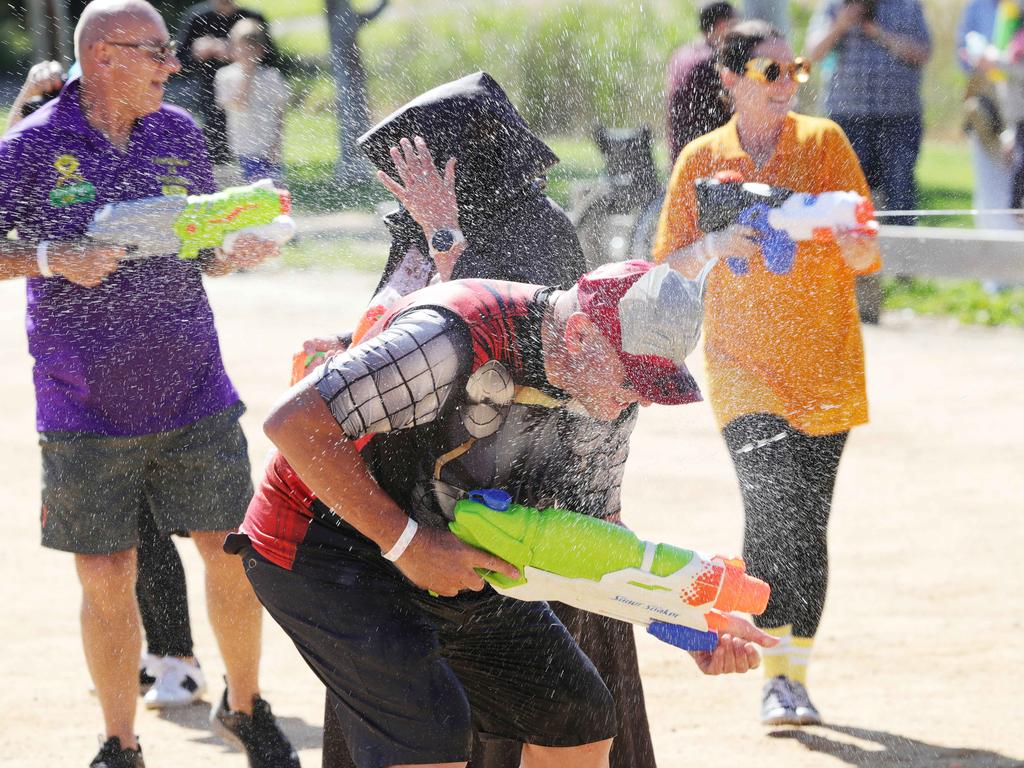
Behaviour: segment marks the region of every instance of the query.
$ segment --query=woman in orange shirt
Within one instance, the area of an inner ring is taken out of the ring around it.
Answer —
[[[752,573],[772,584],[772,600],[757,624],[784,641],[765,653],[766,680],[761,714],[764,724],[814,724],[822,721],[806,690],[807,661],[822,612],[827,582],[827,524],[840,456],[850,429],[867,421],[863,352],[854,289],[855,277],[880,268],[879,251],[871,238],[841,233],[834,242],[799,242],[791,271],[781,275],[767,269],[751,228],[738,225],[705,236],[698,228],[695,181],[723,171],[735,171],[744,179],[809,193],[844,190],[870,195],[863,174],[845,135],[834,122],[789,111],[799,83],[806,80],[806,64],[796,58],[782,34],[765,22],[748,20],[727,33],[719,57],[723,84],[733,99],[736,113],[729,123],[689,144],[676,160],[652,256],[693,277],[714,257],[706,288],[705,347],[710,402],[736,468],[745,507],[744,556]],[[726,257],[744,258],[749,266],[746,275],[735,274],[726,263]]]

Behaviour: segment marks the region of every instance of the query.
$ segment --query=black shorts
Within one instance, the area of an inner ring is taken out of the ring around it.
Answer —
[[[474,727],[482,738],[506,739],[544,746],[571,747],[612,738],[617,730],[613,699],[595,668],[545,603],[527,603],[500,596],[492,590],[449,598],[433,597],[409,584],[369,541],[357,535],[351,556],[339,562],[333,582],[290,571],[269,562],[248,546],[241,551],[247,576],[261,602],[288,634],[312,670],[325,684],[357,767],[376,768],[400,764],[468,761]]]

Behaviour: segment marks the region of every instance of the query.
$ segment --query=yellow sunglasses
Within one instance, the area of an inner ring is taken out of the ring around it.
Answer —
[[[810,61],[802,57],[797,57],[790,63],[780,62],[770,58],[758,57],[748,60],[744,67],[743,75],[763,83],[775,83],[785,72],[793,82],[800,84],[808,82],[810,76],[811,66]]]

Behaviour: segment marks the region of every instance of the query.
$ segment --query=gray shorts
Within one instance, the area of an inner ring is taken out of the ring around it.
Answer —
[[[41,523],[43,547],[83,554],[109,554],[138,546],[138,514],[147,504],[158,527],[163,533],[234,530],[241,522],[253,493],[246,440],[238,421],[245,407],[239,403],[190,425],[166,432],[134,437],[112,437],[80,432],[46,432],[40,434],[43,479]]]

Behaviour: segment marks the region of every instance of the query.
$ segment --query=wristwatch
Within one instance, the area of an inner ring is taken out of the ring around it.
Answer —
[[[460,229],[443,228],[435,231],[431,238],[430,245],[431,249],[440,253],[444,253],[452,249],[454,245],[465,241],[465,237]]]

